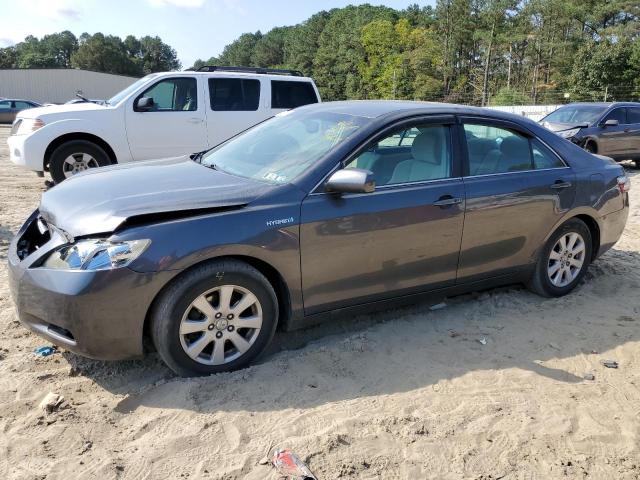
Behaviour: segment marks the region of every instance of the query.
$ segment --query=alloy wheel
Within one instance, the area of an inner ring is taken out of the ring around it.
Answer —
[[[63,163],[63,172],[66,178],[68,178],[82,171],[84,171],[90,168],[97,168],[99,165],[96,159],[90,155],[85,153],[77,153],[68,156]]]
[[[262,308],[257,296],[247,289],[236,285],[223,285],[210,290],[198,296],[187,308],[182,318],[179,328],[180,342],[185,353],[196,362],[206,365],[221,365],[234,361],[248,351],[257,339],[263,322]]]
[[[547,274],[552,284],[557,287],[565,287],[575,280],[582,270],[585,261],[586,245],[582,236],[576,232],[569,232],[561,236],[551,250],[548,261]]]

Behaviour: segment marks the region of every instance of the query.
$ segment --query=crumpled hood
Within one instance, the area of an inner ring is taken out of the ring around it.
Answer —
[[[90,170],[66,180],[43,194],[39,211],[46,221],[74,237],[92,234],[112,232],[126,220],[139,215],[241,206],[245,205],[274,187],[264,183],[223,173],[193,162],[187,156],[170,159],[140,162]]]
[[[577,123],[560,123],[543,121],[541,122],[542,126],[554,132],[558,132],[572,129],[577,128],[585,128],[585,122]]]

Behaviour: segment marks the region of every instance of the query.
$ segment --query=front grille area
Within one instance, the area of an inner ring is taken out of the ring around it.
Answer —
[[[22,123],[22,119],[17,119],[13,124],[10,133],[10,135],[12,135],[16,134],[18,130],[21,123]]]
[[[48,229],[44,229],[44,234],[38,226],[39,218],[35,218],[28,227],[27,227],[22,236],[17,243],[17,255],[20,260],[23,260],[50,240],[51,236]]]

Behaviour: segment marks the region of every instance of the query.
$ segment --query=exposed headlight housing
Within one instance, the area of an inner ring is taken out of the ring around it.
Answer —
[[[100,239],[85,239],[63,246],[52,252],[42,265],[43,268],[74,270],[106,270],[124,267],[140,256],[150,243],[150,240],[138,240],[118,242],[111,242]]]
[[[27,118],[17,118],[14,122],[11,131],[10,135],[25,135],[33,132],[43,127],[45,124],[41,119],[37,118],[33,119]]]
[[[556,132],[558,135],[564,138],[570,138],[576,135],[580,130],[580,128],[577,128],[573,129]]]

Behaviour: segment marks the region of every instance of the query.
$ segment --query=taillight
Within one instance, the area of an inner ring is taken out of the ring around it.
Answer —
[[[618,187],[621,193],[625,193],[629,191],[631,187],[631,182],[630,178],[626,175],[622,175],[622,176],[617,177],[617,181]]]

